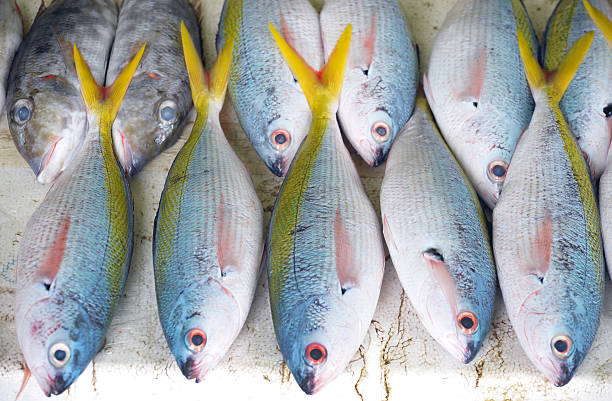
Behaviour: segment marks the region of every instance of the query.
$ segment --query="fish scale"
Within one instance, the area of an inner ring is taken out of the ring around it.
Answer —
[[[183,20],[200,49],[199,23],[196,14],[188,0],[124,0],[120,11],[116,34],[106,73],[106,83],[111,84],[143,42],[150,44],[131,84],[113,126],[113,134],[115,150],[119,160],[125,170],[131,175],[135,174],[157,155],[176,142],[187,122],[187,117],[193,105],[190,95],[188,78],[180,43],[180,24]],[[166,106],[172,110],[172,119],[163,118],[161,112]]]
[[[14,0],[0,0],[0,112],[4,112],[4,105],[6,94],[7,80],[14,55],[22,39],[22,20],[17,10],[14,5]]]
[[[308,0],[294,0],[290,2],[279,0],[226,0],[224,5],[217,36],[217,47],[222,46],[227,36],[233,35],[236,42],[232,69],[229,81],[228,91],[241,125],[250,142],[266,165],[275,175],[284,176],[294,156],[307,133],[311,118],[311,113],[302,90],[284,61],[267,29],[268,22],[291,35],[291,42],[295,49],[300,52],[311,67],[318,70],[322,66],[323,58],[318,14]],[[282,130],[288,132],[289,136],[284,144],[274,144],[273,136]]]
[[[549,21],[545,36],[546,42],[542,52],[545,67],[551,71],[556,69],[564,55],[576,40],[589,31],[596,31],[593,43],[577,73],[561,101],[560,106],[566,120],[580,147],[586,156],[593,180],[597,180],[605,168],[612,131],[612,116],[606,118],[603,109],[608,105],[612,106],[612,51],[603,36],[597,29],[584,7],[582,0],[562,0],[558,4]],[[612,6],[608,0],[593,0],[592,5],[602,11],[608,18],[612,17]]]
[[[22,156],[28,163],[41,183],[50,183],[67,167],[86,137],[86,111],[79,91],[80,87],[72,58],[72,43],[78,43],[96,81],[103,84],[110,52],[117,23],[117,6],[110,0],[56,0],[37,16],[17,52],[10,72],[6,104],[9,127],[14,143]],[[28,118],[21,120],[18,113],[21,109],[24,114]]]
[[[537,52],[538,44],[527,14],[521,0],[459,0],[448,14],[433,45],[430,61],[424,84],[426,94],[433,113],[444,137],[468,175],[477,192],[490,208],[494,207],[502,188],[504,176],[493,177],[491,170],[494,165],[502,166],[505,174],[518,139],[521,133],[528,124],[534,105],[523,70],[516,42],[516,33],[519,28],[532,49]]]

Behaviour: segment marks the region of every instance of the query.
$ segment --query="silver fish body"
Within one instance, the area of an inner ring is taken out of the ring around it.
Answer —
[[[4,111],[4,107],[7,85],[7,80],[14,55],[22,39],[23,28],[22,24],[22,20],[16,7],[14,0],[0,0],[0,112]]]
[[[285,175],[294,156],[308,131],[312,115],[302,89],[285,63],[268,30],[268,21],[280,30],[313,69],[318,70],[323,65],[323,53],[319,25],[319,16],[308,0],[226,0],[223,10],[217,38],[217,47],[222,46],[227,35],[233,35],[235,39],[233,63],[228,90],[239,120],[249,140],[268,168],[279,177]]]
[[[560,103],[560,107],[568,124],[587,160],[593,180],[599,179],[605,167],[612,134],[612,50],[604,37],[599,31],[584,7],[582,0],[561,0],[557,6],[549,21],[545,36],[546,42],[543,51],[543,60],[546,70],[554,71],[564,55],[577,39],[589,31],[595,31],[594,40],[585,58]],[[608,18],[612,18],[612,6],[608,0],[592,0],[591,4],[605,14]]]
[[[145,41],[148,45],[142,61],[131,83],[113,127],[113,141],[116,154],[125,171],[132,175],[141,170],[146,163],[175,142],[180,135],[187,121],[187,117],[192,107],[192,103],[187,72],[181,47],[180,32],[180,22],[184,21],[196,43],[197,48],[200,48],[199,26],[195,12],[188,0],[124,0],[120,11],[117,28],[106,75],[106,82],[110,85]]]
[[[117,6],[110,0],[56,0],[37,17],[15,56],[9,79],[6,105],[10,131],[14,142],[21,155],[28,163],[41,183],[51,182],[64,170],[85,138],[86,126],[85,108],[79,90],[79,85],[72,57],[72,44],[77,42],[97,82],[103,83],[117,21]]]
[[[429,67],[423,84],[433,113],[444,137],[468,175],[477,192],[489,207],[493,208],[499,197],[507,169],[519,136],[527,126],[533,112],[534,104],[525,76],[518,49],[516,36],[518,28],[528,38],[532,50],[537,53],[537,40],[521,0],[459,0],[447,16],[433,45]]]
[[[436,127],[424,98],[418,98],[414,113],[406,126],[400,133],[389,154],[380,196],[385,239],[398,276],[422,323],[434,338],[451,354],[464,364],[470,362],[478,352],[487,333],[492,318],[496,286],[495,268],[486,224],[478,198],[467,177],[447,147]]]
[[[384,161],[396,136],[406,123],[413,111],[418,83],[419,66],[417,52],[397,0],[327,0],[321,12],[320,21],[326,60],[333,50],[336,42],[345,26],[350,23],[353,29],[353,37],[339,105],[338,116],[344,134],[361,156],[369,165],[376,166]]]

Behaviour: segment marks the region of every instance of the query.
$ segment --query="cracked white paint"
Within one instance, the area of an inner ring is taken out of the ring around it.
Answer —
[[[108,331],[106,346],[68,391],[56,399],[63,400],[122,400],[127,399],[166,400],[171,399],[204,400],[213,398],[250,400],[307,399],[291,377],[276,344],[271,320],[265,275],[261,276],[254,303],[245,326],[225,359],[198,385],[183,378],[167,346],[157,318],[151,255],[151,238],[154,218],[168,168],[185,139],[183,134],[182,140],[147,166],[131,183],[135,204],[135,250],[125,294]],[[554,388],[531,364],[520,347],[510,325],[499,295],[492,327],[480,352],[470,365],[462,365],[445,352],[422,327],[407,298],[402,299],[402,291],[392,265],[388,262],[380,300],[370,329],[361,349],[343,374],[312,398],[318,400],[538,400],[612,400],[612,296],[609,290],[604,303],[600,329],[592,348],[574,379],[564,388]],[[7,130],[6,117],[1,116],[0,125],[0,400],[12,400],[19,387],[23,372],[15,335],[13,304],[14,261],[25,224],[46,193],[47,188],[36,183],[32,172],[16,151]],[[239,126],[231,105],[226,103],[221,120],[229,140],[250,171],[268,219],[281,181],[270,173],[250,146]],[[456,0],[401,0],[408,23],[420,48],[422,61],[426,65],[433,40],[449,8]],[[205,14],[203,29],[207,66],[214,60],[214,38],[223,0],[201,0]],[[377,209],[380,183],[385,167],[371,169],[354,156],[367,192]],[[540,37],[557,0],[525,0],[526,5]],[[24,401],[47,399],[32,379],[20,399]],[[29,24],[38,8],[38,0],[18,0]],[[315,0],[319,7],[324,0]]]

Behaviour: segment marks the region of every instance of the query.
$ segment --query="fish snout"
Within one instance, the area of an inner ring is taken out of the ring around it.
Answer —
[[[465,345],[463,352],[462,358],[460,359],[462,363],[467,364],[471,362],[474,358],[478,352],[479,348],[480,347],[477,347],[474,341],[468,341]]]
[[[185,361],[177,361],[180,369],[184,376],[189,380],[195,379],[196,383],[198,383],[201,381],[208,371],[208,368],[205,367],[206,365],[203,360],[190,355],[186,359]]]
[[[308,395],[312,395],[319,391],[321,387],[318,383],[316,376],[316,371],[310,371],[303,376],[300,381],[298,379],[298,384],[303,391]]]
[[[280,155],[267,164],[272,173],[279,177],[284,177],[286,174],[290,165],[288,157],[285,155]]]
[[[49,388],[46,392],[46,394],[48,397],[52,394],[54,395],[58,395],[64,392],[68,388],[71,383],[67,380],[65,380],[63,374],[59,373],[51,380]]]

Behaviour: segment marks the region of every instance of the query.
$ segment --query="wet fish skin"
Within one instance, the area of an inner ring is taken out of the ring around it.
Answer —
[[[591,32],[576,42],[555,74],[545,73],[523,43],[521,50],[528,74],[536,103],[533,117],[516,148],[500,200],[493,212],[493,243],[499,281],[509,317],[522,347],[533,364],[556,386],[563,386],[570,381],[589,350],[596,333],[603,299],[604,279],[604,265],[597,205],[587,166],[576,141],[565,120],[558,104],[588,48],[593,36]]]
[[[119,161],[129,175],[134,175],[144,167],[154,157],[176,142],[186,124],[188,115],[193,105],[189,91],[189,83],[180,42],[180,22],[184,20],[197,45],[200,49],[199,23],[194,10],[188,0],[124,0],[120,11],[116,33],[106,75],[106,82],[111,84],[143,42],[150,44],[127,93],[113,127],[113,143]]]
[[[87,106],[87,137],[75,159],[53,184],[39,207],[28,222],[18,254],[16,268],[16,321],[18,342],[26,363],[26,371],[31,371],[46,395],[59,394],[66,390],[83,371],[103,344],[104,336],[123,289],[129,268],[133,246],[133,204],[128,182],[115,158],[112,147],[111,125],[132,75],[142,55],[142,49],[126,68],[117,82],[110,90],[100,88],[89,71],[83,58],[74,45],[74,56],[82,86],[83,97]]]
[[[423,325],[443,348],[463,363],[469,363],[477,354],[488,331],[492,319],[496,287],[496,275],[486,222],[477,195],[465,174],[443,140],[435,125],[426,100],[419,96],[412,117],[396,139],[388,158],[380,196],[384,235],[397,274]]]
[[[320,19],[325,56],[328,57],[341,33],[344,26],[349,23],[353,26],[353,38],[338,111],[338,117],[344,134],[364,160],[371,166],[376,166],[384,162],[396,136],[406,123],[413,112],[418,82],[419,67],[417,52],[397,0],[327,0],[321,12]],[[377,127],[384,130],[385,134],[381,136],[377,131]]]
[[[589,31],[597,31],[588,53],[561,101],[560,107],[568,124],[587,160],[593,180],[599,179],[606,165],[606,161],[612,133],[612,50],[588,14],[581,0],[561,0],[549,20],[545,36],[546,43],[542,53],[545,68],[551,71],[556,69],[562,57],[576,40]],[[612,17],[612,6],[608,0],[593,0],[592,5],[603,11],[608,18]]]
[[[86,131],[86,112],[79,91],[79,87],[71,52],[73,42],[78,44],[97,82],[104,83],[108,58],[113,40],[117,21],[117,7],[112,0],[56,0],[37,17],[17,52],[10,72],[6,106],[10,132],[14,142],[22,157],[26,160],[41,183],[51,183],[68,165],[84,140]]]
[[[23,31],[22,20],[14,0],[0,0],[0,112],[4,111],[5,96],[6,98],[7,79],[14,55],[18,47],[22,40]]]
[[[308,131],[312,116],[302,89],[285,63],[267,28],[268,21],[292,40],[291,44],[305,59],[311,67],[318,70],[323,64],[323,52],[319,26],[319,16],[308,0],[294,0],[290,2],[282,0],[225,0],[217,38],[217,47],[223,46],[226,35],[233,35],[236,39],[235,50],[228,91],[242,127],[249,140],[268,168],[277,176],[284,176],[299,147]],[[286,142],[280,143],[282,137]]]
[[[208,80],[199,59],[199,51],[189,42],[189,35],[183,25],[183,39],[197,115],[190,137],[175,159],[167,178],[156,219],[153,243],[153,256],[159,316],[167,341],[179,366],[185,377],[199,381],[221,360],[239,333],[248,314],[258,280],[263,249],[263,211],[246,168],[227,142],[219,122],[219,113],[223,103],[232,54],[231,44],[221,52]],[[198,335],[205,341],[203,347],[199,347],[188,340]]]
[[[534,53],[538,54],[538,43],[521,0],[459,0],[447,16],[433,45],[429,67],[424,80],[424,88],[433,113],[445,139],[466,172],[477,192],[490,208],[494,207],[499,197],[507,169],[519,136],[527,126],[533,112],[534,104],[521,62],[516,41],[517,28],[527,38]]]
[[[377,216],[363,189],[358,173],[347,150],[344,146],[335,114],[350,42],[350,24],[342,36],[322,75],[321,81],[282,38],[277,31],[273,31],[278,44],[304,90],[313,113],[313,121],[310,130],[292,163],[278,195],[269,228],[266,251],[271,309],[277,340],[284,358],[296,381],[305,393],[314,394],[341,373],[357,350],[367,331],[375,309],[381,285],[384,267],[384,254]]]

